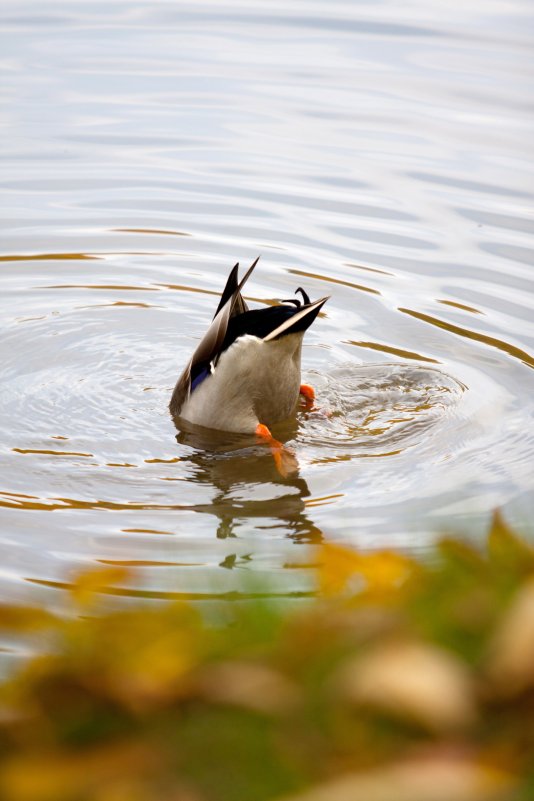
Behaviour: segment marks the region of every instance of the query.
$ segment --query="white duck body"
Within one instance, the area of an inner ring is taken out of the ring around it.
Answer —
[[[312,302],[303,289],[298,288],[304,302],[293,299],[261,309],[249,309],[240,291],[257,263],[257,259],[238,282],[238,264],[232,269],[211,324],[176,383],[169,405],[172,417],[207,428],[243,433],[255,432],[259,424],[267,431],[269,425],[290,418],[297,409],[300,387],[302,342],[305,331],[317,316],[327,297]]]
[[[301,354],[304,331],[268,341],[247,334],[236,340],[227,350],[222,353],[214,370],[195,390],[186,401],[180,412],[180,418],[196,425],[239,433],[253,433],[260,422],[269,426],[290,418],[298,407],[301,372]]]

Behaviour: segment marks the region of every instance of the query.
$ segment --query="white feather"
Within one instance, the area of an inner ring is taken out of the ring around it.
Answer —
[[[303,331],[270,341],[247,335],[238,338],[221,356],[213,372],[193,391],[181,410],[180,417],[196,425],[235,432],[252,433],[260,422],[268,426],[289,418],[295,413],[298,404],[301,375],[301,355]]]

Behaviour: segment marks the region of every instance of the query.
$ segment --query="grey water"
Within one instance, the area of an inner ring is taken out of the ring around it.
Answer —
[[[207,599],[240,589],[244,573],[257,572],[281,596],[292,597],[311,588],[310,552],[325,540],[362,548],[424,549],[445,529],[478,540],[496,506],[521,530],[532,531],[534,504],[534,357],[533,4],[469,0],[453,11],[444,1],[315,2],[177,2],[5,0],[0,11],[2,81],[0,294],[0,447],[0,600],[61,608],[74,573],[96,565],[126,565],[131,573],[122,597]],[[300,285],[313,297],[332,296],[304,340],[304,379],[315,386],[321,412],[302,412],[287,436],[301,469],[287,480],[278,475],[268,448],[222,435],[217,447],[177,431],[166,409],[173,384],[213,314],[228,271],[237,260],[244,270],[258,254],[262,258],[245,291],[252,307],[287,297]]]

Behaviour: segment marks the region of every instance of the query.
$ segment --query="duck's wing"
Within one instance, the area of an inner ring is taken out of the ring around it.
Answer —
[[[180,411],[195,385],[203,380],[211,371],[212,362],[216,361],[224,342],[230,319],[249,309],[241,295],[241,290],[258,262],[259,256],[249,268],[239,283],[237,279],[238,263],[234,267],[229,276],[218,307],[212,322],[177,382],[173,392],[169,406],[172,415],[179,415]]]

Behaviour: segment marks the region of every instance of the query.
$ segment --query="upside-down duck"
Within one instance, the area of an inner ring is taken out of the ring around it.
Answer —
[[[303,297],[283,301],[279,304],[250,310],[240,292],[257,264],[257,258],[239,282],[237,263],[231,271],[211,324],[177,382],[168,407],[174,417],[208,428],[239,433],[254,433],[269,444],[273,452],[282,445],[272,437],[268,427],[293,417],[299,405],[300,397],[308,407],[313,405],[315,395],[312,387],[301,383],[301,353],[304,334],[316,317],[328,296],[312,302],[301,287],[295,291]]]

